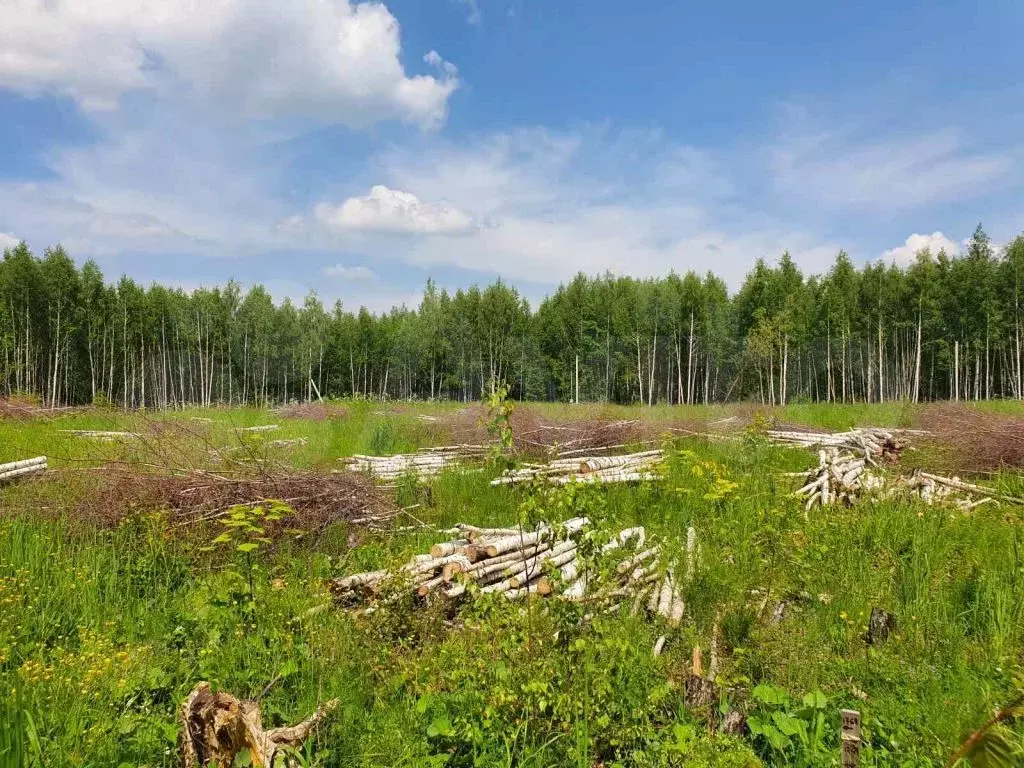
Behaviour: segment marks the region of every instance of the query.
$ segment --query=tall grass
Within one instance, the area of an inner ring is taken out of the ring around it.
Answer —
[[[577,504],[609,526],[644,525],[671,548],[682,548],[687,525],[699,529],[701,575],[686,587],[687,620],[676,630],[624,612],[583,622],[575,608],[551,601],[511,607],[503,599],[481,600],[453,615],[443,606],[403,606],[369,615],[310,610],[327,602],[323,578],[398,562],[437,540],[425,529],[388,536],[359,532],[356,547],[341,523],[311,546],[301,540],[270,548],[258,561],[255,613],[250,611],[239,562],[170,533],[156,510],[138,510],[113,531],[37,514],[17,503],[24,488],[0,492],[0,614],[0,764],[46,766],[175,765],[176,706],[189,689],[203,678],[240,696],[254,696],[276,679],[262,705],[268,725],[297,721],[328,697],[342,702],[309,749],[313,762],[331,766],[516,766],[836,764],[839,709],[860,709],[869,741],[865,765],[933,765],[952,752],[962,734],[1005,697],[1024,651],[1024,549],[1017,510],[983,507],[968,516],[936,508],[890,502],[804,514],[778,473],[805,467],[808,454],[749,441],[728,444],[686,439],[675,444],[664,483],[591,490]],[[828,728],[824,748],[780,752],[749,734],[740,740],[714,735],[683,703],[683,678],[694,644],[707,649],[717,619],[724,639],[721,691],[727,705],[757,709],[749,693],[760,684],[774,685],[797,697],[819,690],[827,697]],[[346,420],[283,422],[272,438],[307,437],[309,444],[281,456],[298,466],[332,468],[342,454],[409,450],[430,440],[431,431],[411,415],[380,416],[358,405]],[[402,483],[397,496],[418,520],[440,528],[461,521],[503,525],[516,521],[527,490],[491,487],[485,472],[445,472],[430,488]],[[132,447],[97,444],[57,433],[58,428],[139,428],[139,415],[89,415],[54,422],[0,423],[0,461],[45,452],[66,468],[100,461]],[[902,408],[792,406],[781,418],[835,428],[872,421],[902,424]],[[234,440],[231,427],[278,421],[256,411],[214,411],[153,419],[213,418],[212,440]],[[863,637],[874,606],[896,616],[896,632],[885,644],[869,646]],[[54,498],[76,493],[72,474],[44,481]],[[655,659],[650,648],[661,633],[668,636],[665,654]],[[715,476],[738,484],[732,492],[715,492]],[[787,606],[781,622],[770,620],[781,600]]]

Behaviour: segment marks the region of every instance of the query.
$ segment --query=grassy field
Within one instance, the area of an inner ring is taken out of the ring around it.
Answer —
[[[312,535],[278,537],[249,556],[213,544],[217,522],[181,528],[162,509],[132,508],[101,515],[82,508],[80,495],[111,465],[158,473],[174,466],[209,467],[209,446],[258,454],[264,462],[327,473],[352,453],[390,454],[460,438],[476,417],[456,405],[346,403],[343,418],[302,419],[243,409],[149,415],[88,411],[53,420],[0,421],[0,463],[45,453],[55,473],[0,489],[0,764],[40,766],[177,766],[177,708],[200,679],[245,698],[260,695],[266,723],[293,723],[331,697],[341,703],[304,749],[303,764],[322,766],[838,766],[840,709],[858,709],[864,722],[863,765],[942,766],[969,731],[1019,694],[1024,646],[1024,510],[1010,505],[981,507],[970,514],[904,502],[868,502],[804,514],[782,472],[805,469],[814,459],[806,450],[774,448],[748,430],[735,442],[718,442],[673,434],[664,482],[548,493],[488,485],[499,469],[445,473],[427,488],[410,480],[399,482],[394,502],[411,510],[393,521],[399,531],[371,532],[338,520]],[[612,529],[641,524],[670,547],[682,548],[688,525],[697,528],[701,549],[699,576],[685,587],[687,619],[676,629],[625,611],[582,620],[583,607],[558,601],[531,600],[513,607],[499,595],[456,607],[413,600],[367,615],[330,608],[324,578],[400,563],[442,538],[433,528],[461,522],[507,525],[526,519],[562,520],[580,513]],[[708,725],[714,713],[684,706],[685,680],[694,645],[707,649],[717,616],[722,634],[718,708],[742,709],[751,725],[740,737],[723,736]],[[647,408],[529,406],[533,420],[640,418],[653,434],[673,423],[706,423],[755,412],[754,407]],[[781,422],[826,427],[913,425],[918,411],[896,404],[889,406],[792,406],[766,415]],[[893,613],[897,629],[884,645],[864,642],[872,607]],[[61,430],[132,430],[144,438],[101,444]],[[1019,495],[1024,484],[1005,471],[984,480]],[[279,423],[267,436],[240,437],[235,427]],[[926,449],[906,456],[909,465],[927,467],[932,455]],[[265,441],[306,438],[305,445],[270,450]],[[650,649],[665,634],[665,652],[656,658]],[[783,619],[772,621],[780,600],[788,606]]]

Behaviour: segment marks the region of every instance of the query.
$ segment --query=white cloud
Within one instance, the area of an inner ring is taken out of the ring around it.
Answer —
[[[988,192],[1011,177],[1016,157],[1010,152],[979,152],[964,143],[954,131],[941,131],[909,138],[863,143],[837,132],[798,132],[788,135],[770,154],[776,189],[830,208],[851,207],[898,210],[978,196]]]
[[[482,13],[477,0],[457,0],[463,5],[465,5],[468,13],[467,18],[467,23],[476,26],[480,25],[482,21]],[[509,10],[509,15],[511,15],[511,7]]]
[[[411,193],[391,189],[382,185],[374,185],[367,196],[347,198],[339,207],[322,202],[315,209],[316,218],[326,227],[339,231],[353,231],[431,235],[436,234],[459,234],[472,231],[475,227],[473,220],[467,213],[443,203],[425,203]]]
[[[662,275],[671,270],[715,271],[736,288],[756,258],[775,259],[788,248],[802,266],[812,271],[826,268],[839,246],[759,214],[735,210],[720,201],[734,189],[712,157],[693,148],[672,146],[662,139],[612,134],[603,128],[563,134],[530,128],[456,144],[432,138],[427,147],[386,152],[372,164],[373,171],[388,184],[376,186],[368,197],[351,198],[339,206],[320,205],[314,213],[334,236],[326,241],[352,252],[428,268],[452,266],[491,276],[550,285],[572,278],[579,270],[590,274],[606,271],[639,276]],[[397,241],[380,233],[435,233],[447,228],[461,232],[462,237],[421,237]],[[419,201],[448,199],[443,209]]]
[[[906,265],[914,262],[917,252],[926,248],[930,250],[933,256],[937,255],[940,250],[945,250],[948,255],[952,256],[959,252],[959,246],[940,231],[936,231],[931,234],[912,234],[908,237],[903,245],[886,250],[882,255],[883,260],[891,261],[899,265]]]
[[[8,249],[12,249],[20,243],[19,239],[12,235],[4,232],[0,232],[0,253]]]
[[[49,90],[72,97],[88,110],[113,109],[123,94],[142,88],[179,89],[223,110],[261,117],[306,116],[361,126],[386,118],[435,127],[446,115],[448,97],[459,85],[455,68],[432,51],[427,58],[439,75],[407,75],[400,61],[399,23],[383,3],[345,0],[280,0],[274,3],[252,3],[241,0],[210,0],[199,4],[173,0],[5,0],[0,25],[0,85],[31,94]]]
[[[365,266],[347,266],[339,264],[323,268],[322,273],[328,277],[351,281],[362,280],[369,280],[374,278],[375,274],[371,269]]]

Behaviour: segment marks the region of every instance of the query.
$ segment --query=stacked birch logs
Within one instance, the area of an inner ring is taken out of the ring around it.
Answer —
[[[259,433],[279,430],[279,424],[268,424],[266,425],[261,425],[246,427],[236,427],[234,432],[243,433]]]
[[[872,464],[878,459],[895,458],[908,446],[907,436],[911,434],[922,434],[918,431],[904,430],[891,431],[879,428],[862,428],[838,433],[818,433],[802,431],[778,430],[770,430],[767,435],[772,442],[782,445],[793,445],[811,448],[825,448],[842,449],[859,452]]]
[[[865,474],[868,458],[848,453],[841,453],[835,448],[821,449],[818,454],[819,462],[817,466],[804,473],[793,473],[793,475],[802,478],[807,482],[793,494],[805,501],[805,510],[810,510],[814,505],[825,506],[838,502],[849,505],[856,501],[865,479]]]
[[[61,433],[75,435],[83,438],[96,440],[104,442],[110,442],[122,440],[138,438],[138,434],[133,432],[123,431],[75,430],[60,430]]]
[[[661,479],[658,467],[664,456],[663,450],[650,450],[637,453],[617,456],[562,458],[543,464],[528,464],[519,468],[508,470],[501,476],[492,481],[490,485],[513,485],[540,479],[553,484],[566,484],[570,482],[591,483],[634,482]]]
[[[966,482],[957,477],[950,478],[918,470],[909,475],[892,478],[867,469],[868,459],[834,449],[824,449],[819,452],[819,465],[803,473],[793,473],[789,476],[799,477],[807,482],[793,494],[805,500],[805,509],[809,510],[816,505],[824,507],[836,503],[853,504],[861,495],[870,493],[885,499],[910,496],[919,499],[928,505],[949,504],[968,512],[981,505],[1003,501],[1024,505],[1024,500],[1000,494],[993,489]]]
[[[426,448],[412,454],[399,454],[388,456],[355,455],[341,459],[354,472],[367,472],[374,477],[381,480],[392,480],[410,474],[422,479],[434,477],[446,468],[459,465],[463,459],[478,459],[484,456],[485,450],[482,445],[455,445],[449,446]]]
[[[267,443],[267,447],[272,448],[289,448],[293,447],[304,446],[308,444],[308,439],[303,437],[298,438],[273,440]]]
[[[663,566],[663,550],[658,546],[646,547],[646,531],[641,527],[624,529],[596,549],[594,562],[584,562],[580,546],[595,539],[587,518],[577,517],[555,526],[543,524],[531,532],[516,528],[482,528],[462,523],[448,532],[456,538],[433,545],[429,553],[418,555],[395,571],[383,570],[360,573],[327,582],[337,601],[351,605],[386,594],[388,586],[411,590],[422,599],[435,595],[449,600],[469,595],[500,594],[511,601],[532,595],[555,596],[565,600],[595,602],[610,611],[630,599],[635,613],[643,605],[675,626],[682,620],[686,608],[681,593],[682,583],[695,574],[697,549],[695,529],[688,529],[687,560],[681,577],[677,576],[675,565]],[[604,561],[610,568],[598,569],[589,566]],[[617,563],[604,558],[620,558]]]
[[[899,478],[884,494],[889,497],[909,492],[929,505],[948,503],[966,512],[985,504],[999,504],[1000,500],[1016,504],[1024,504],[1024,500],[1000,494],[993,489],[966,482],[955,476],[950,478],[916,470],[913,474]]]
[[[47,458],[43,456],[7,463],[0,464],[0,484],[31,475],[40,474],[47,470]]]

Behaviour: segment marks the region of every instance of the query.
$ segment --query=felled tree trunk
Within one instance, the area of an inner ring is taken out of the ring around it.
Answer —
[[[239,700],[227,692],[213,692],[205,680],[197,685],[181,705],[179,743],[183,768],[229,768],[241,750],[249,750],[252,767],[268,768],[281,764],[282,747],[298,748],[323,719],[339,704],[336,698],[321,705],[309,718],[294,726],[263,730],[259,702],[250,700]]]

